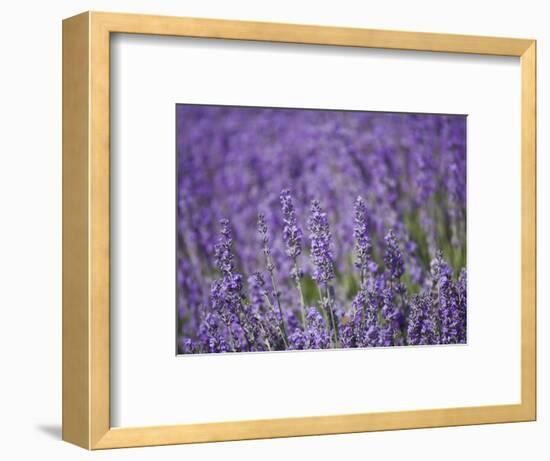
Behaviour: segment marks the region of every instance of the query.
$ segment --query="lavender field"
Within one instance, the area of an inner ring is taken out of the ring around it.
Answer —
[[[449,344],[466,343],[466,116],[185,105],[177,105],[177,347],[179,354]]]

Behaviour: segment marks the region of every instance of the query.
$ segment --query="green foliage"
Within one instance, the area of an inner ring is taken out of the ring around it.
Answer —
[[[301,280],[301,284],[304,297],[304,301],[307,306],[313,306],[317,305],[320,299],[318,287],[316,283],[311,276],[307,275],[303,275],[305,276]]]

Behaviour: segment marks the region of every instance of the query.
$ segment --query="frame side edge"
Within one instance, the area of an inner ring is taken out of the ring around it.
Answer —
[[[89,107],[89,13],[83,13],[63,21],[62,65],[63,69],[62,101],[62,166],[62,212],[63,216],[62,283],[62,330],[63,334],[62,355],[62,440],[90,449],[90,418],[89,323],[89,255],[88,246],[89,228],[88,205]]]
[[[521,229],[522,237],[521,241],[522,275],[521,285],[522,321],[521,325],[522,347],[521,365],[522,369],[522,392],[521,401],[526,416],[530,420],[536,420],[536,316],[536,41],[532,41],[529,47],[521,57],[521,124],[522,128],[521,143],[521,208],[522,218]]]
[[[110,429],[110,31],[95,13],[91,12],[89,24],[90,36],[89,49],[90,54],[89,91],[90,100],[89,163],[89,219],[90,283],[89,290],[90,308],[89,312],[90,354],[90,448],[95,449],[98,443]]]

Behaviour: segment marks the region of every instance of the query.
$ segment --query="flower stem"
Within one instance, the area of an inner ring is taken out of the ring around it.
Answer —
[[[305,330],[307,327],[307,323],[305,311],[305,301],[303,291],[301,286],[300,275],[299,277],[298,266],[296,260],[294,260],[295,282],[299,292],[300,296],[300,306],[302,321]]]
[[[256,315],[256,319],[259,325],[261,330],[264,337],[264,342],[270,352],[272,350],[271,347],[268,337],[267,333],[262,320],[259,315]]]
[[[334,341],[335,347],[339,347],[339,343],[337,327],[336,324],[332,307],[332,300],[330,296],[330,292],[327,284],[326,290],[327,302],[327,308],[329,312],[332,325],[334,334]]]
[[[288,348],[288,339],[286,330],[283,318],[282,317],[282,312],[279,304],[279,311],[280,317],[279,328],[281,336],[285,345],[285,348]],[[265,299],[266,299],[267,304],[268,303],[272,310],[274,310],[274,307],[270,299],[269,300],[269,296],[266,291],[264,294]]]
[[[225,321],[229,335],[229,341],[232,352],[236,352],[233,335],[229,320],[227,320]]]

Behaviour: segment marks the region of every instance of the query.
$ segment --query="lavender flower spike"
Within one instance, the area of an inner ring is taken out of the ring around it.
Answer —
[[[232,251],[232,234],[229,220],[225,218],[220,220],[221,231],[220,232],[221,235],[218,242],[215,247],[215,262],[216,266],[224,276],[232,275],[234,270],[234,257]]]
[[[288,346],[288,334],[284,319],[280,298],[280,294],[276,280],[275,269],[271,256],[271,248],[270,250],[268,231],[265,217],[262,213],[258,213],[258,231],[260,235],[262,245],[262,249],[266,260],[266,267],[271,280],[273,291],[273,296],[276,302],[280,318],[280,326],[282,338],[286,348]]]
[[[222,278],[214,281],[211,286],[210,303],[213,311],[217,313],[223,321],[227,329],[230,345],[232,350],[242,350],[244,346],[241,344],[237,344],[235,334],[241,327],[239,320],[242,311],[243,293],[242,275],[235,270],[234,256],[232,249],[232,234],[229,219],[222,219],[220,222],[221,227],[219,240],[215,247],[215,262],[217,267],[222,274]]]
[[[302,253],[302,232],[297,223],[296,214],[291,194],[289,189],[285,189],[281,191],[280,199],[283,215],[284,226],[283,229],[283,241],[285,242],[287,255],[294,260]]]
[[[355,201],[354,206],[354,226],[355,248],[355,266],[360,272],[361,282],[362,286],[365,282],[369,267],[370,257],[372,245],[368,230],[368,218],[366,205],[362,197],[358,196]]]
[[[291,278],[293,279],[300,294],[300,306],[302,321],[305,329],[307,326],[307,320],[305,312],[305,302],[300,280],[302,277],[303,273],[298,264],[298,258],[302,251],[302,232],[297,223],[295,210],[290,190],[284,189],[281,193],[280,198],[283,216],[284,225],[283,230],[283,240],[285,244],[287,255],[292,259],[293,265],[291,272]]]
[[[261,241],[262,250],[266,259],[266,263],[268,272],[272,274],[274,270],[274,266],[271,259],[271,252],[269,244],[269,239],[267,226],[264,213],[258,213],[258,219],[257,226]]]
[[[311,246],[311,255],[315,269],[313,275],[314,280],[324,288],[326,288],[331,280],[334,279],[334,263],[332,251],[332,237],[329,229],[327,216],[321,207],[318,200],[313,200],[311,204],[311,215],[308,223],[308,227],[310,232]]]
[[[464,342],[463,337],[462,330],[466,331],[462,319],[465,318],[460,300],[460,295],[456,285],[452,278],[452,270],[443,258],[442,252],[438,251],[435,258],[431,263],[432,276],[436,285],[439,307],[441,342],[443,344],[452,344]]]
[[[332,251],[332,236],[329,229],[327,215],[322,209],[318,200],[313,200],[311,204],[311,215],[308,223],[308,227],[310,232],[311,248],[311,257],[315,267],[313,275],[314,280],[318,283],[321,296],[321,304],[328,313],[330,318],[334,335],[334,342],[338,345],[338,332],[332,307],[333,301],[330,294],[329,282],[334,279],[335,275],[334,270],[334,261]]]
[[[389,273],[392,280],[397,280],[403,275],[404,271],[404,264],[403,257],[398,245],[397,240],[394,234],[393,230],[390,229],[386,235],[385,238],[386,247],[384,257],[384,261],[386,269]]]
[[[410,345],[424,345],[437,343],[436,334],[436,326],[433,320],[432,309],[432,300],[430,296],[426,294],[422,295],[416,295],[412,300],[407,329],[408,343]]]

